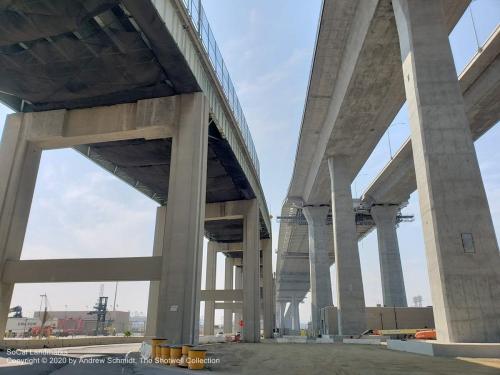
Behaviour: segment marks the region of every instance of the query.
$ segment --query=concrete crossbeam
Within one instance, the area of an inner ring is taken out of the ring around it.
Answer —
[[[217,309],[230,310],[234,312],[234,313],[238,313],[241,314],[243,306],[243,303],[239,301],[235,302],[215,302],[214,307],[217,311]]]
[[[238,219],[243,219],[247,210],[247,201],[242,200],[240,201],[232,201],[216,203],[207,203],[205,210],[205,221],[231,220]]]
[[[221,290],[216,289],[214,290],[201,290],[201,295],[200,300],[203,301],[243,301],[243,289]]]
[[[142,100],[132,103],[90,108],[69,110],[59,110],[29,113],[25,114],[27,124],[29,128],[27,135],[29,141],[37,144],[44,149],[50,149],[72,147],[79,145],[140,138],[149,139],[172,138],[181,115],[182,100],[188,95],[175,96]]]
[[[34,283],[57,282],[93,282],[116,281],[140,281],[159,280],[161,271],[161,257],[157,256],[151,257],[107,258],[71,259],[17,260],[19,261],[7,260],[5,263],[2,278],[2,283]]]

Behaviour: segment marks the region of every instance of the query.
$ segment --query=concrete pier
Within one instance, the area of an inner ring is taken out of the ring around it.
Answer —
[[[277,327],[279,328],[280,334],[283,334],[285,326],[285,318],[286,306],[286,302],[284,301],[280,301],[278,302],[277,303]]]
[[[243,273],[242,266],[236,266],[234,270],[234,281],[235,289],[239,290],[243,288]],[[233,330],[236,334],[236,332],[241,332],[241,330],[240,323],[242,319],[242,315],[240,311],[236,311],[234,315]]]
[[[150,281],[147,313],[146,336],[154,336],[156,331],[157,311],[158,307],[159,289],[159,281],[155,280],[156,281]],[[153,256],[162,256],[164,238],[167,207],[165,206],[157,207],[156,218],[153,251]]]
[[[274,287],[273,282],[272,259],[272,239],[261,239],[262,254],[263,290],[263,302],[264,338],[272,338],[274,325],[273,309],[274,303]]]
[[[207,245],[206,277],[205,289],[210,290],[216,290],[216,275],[217,245],[214,241],[209,241]],[[204,301],[204,336],[214,335],[215,303],[214,301]]]
[[[234,265],[233,259],[229,256],[225,256],[225,265],[224,288],[225,290],[229,290],[233,289],[233,263]],[[233,328],[233,309],[224,309],[223,332],[228,334],[233,332]],[[224,301],[227,303],[231,303],[234,301]]]
[[[377,233],[379,256],[380,268],[382,283],[383,305],[389,307],[407,307],[407,301],[397,235],[396,226],[396,216],[399,210],[399,205],[376,205],[371,208],[371,215],[375,222],[377,229]]]
[[[412,146],[420,204],[437,337],[440,342],[500,342],[500,262],[498,246],[460,89],[448,37],[441,3],[433,1],[393,0],[401,51],[405,88],[410,117]]]
[[[28,117],[23,114],[12,114],[7,116],[6,122],[0,146],[0,279],[3,279],[4,267],[6,260],[20,260],[33,195],[41,156],[42,148],[28,140],[27,135],[31,128]],[[14,284],[12,283],[0,282],[0,339],[4,338],[4,329],[6,325]]]
[[[260,260],[259,219],[259,212],[256,200],[249,200],[247,203],[247,211],[244,218],[243,249],[243,320],[244,324],[242,332],[243,339],[247,342],[260,342],[260,287],[259,283],[260,279]]]
[[[300,302],[298,298],[295,296],[293,296],[290,308],[291,309],[292,329],[292,330],[296,331],[300,331],[300,319],[299,306]]]
[[[336,277],[339,335],[354,335],[361,334],[365,329],[365,304],[357,237],[351,190],[351,181],[349,167],[349,159],[341,157],[330,157],[328,161],[331,183],[332,219],[336,269]]]
[[[332,236],[331,230],[326,221],[329,210],[329,206],[305,206],[302,211],[308,223],[309,244],[310,277],[311,293],[311,317],[313,334],[316,335],[320,333],[321,326],[320,313],[320,309],[333,304],[333,299],[331,287],[330,266],[328,242],[328,236]]]
[[[161,274],[156,331],[156,335],[168,338],[171,344],[196,344],[199,336],[199,308],[201,284],[201,274],[205,208],[208,126],[208,105],[206,97],[202,94],[195,94],[185,99],[180,119],[180,123],[173,138],[167,210],[163,248],[162,276]]]

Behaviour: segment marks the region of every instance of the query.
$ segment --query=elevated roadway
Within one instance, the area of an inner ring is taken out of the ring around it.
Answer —
[[[10,260],[39,282],[72,279],[73,274],[58,275],[57,267],[47,266],[43,272],[29,274],[29,264],[19,260],[41,153],[45,150],[71,147],[158,203],[154,256],[159,258],[109,260],[109,276],[90,266],[79,272],[78,282],[104,278],[150,280],[149,319],[152,334],[168,336],[172,343],[193,343],[197,341],[203,235],[216,243],[240,243],[245,252],[235,252],[232,257],[245,257],[243,296],[246,341],[258,341],[260,337],[260,259],[264,241],[271,238],[270,219],[259,175],[259,162],[248,125],[233,85],[201,4],[198,0],[116,0],[36,1],[20,0],[0,3],[0,101],[17,112],[8,117],[0,149],[0,270]],[[265,335],[272,335],[272,269],[270,249],[263,252],[265,324]],[[0,271],[0,326],[5,323],[13,285],[26,279]],[[143,265],[138,273],[131,272],[138,263]],[[233,202],[238,211],[228,214]],[[112,271],[121,264],[122,272]],[[154,270],[148,271],[156,259]]]
[[[306,142],[318,142],[319,132],[306,127],[314,123],[311,116],[316,118],[323,108],[319,103],[328,99],[318,97],[319,90],[312,95],[312,87],[317,89],[323,80],[314,77],[318,74],[316,66],[318,57],[326,52],[318,48],[324,45],[326,36],[321,34],[329,4],[325,4],[323,11],[306,105],[294,172],[288,195],[281,212],[282,219],[280,225],[277,270],[277,299],[284,301],[291,301],[293,295],[302,300],[310,288],[310,274],[308,228],[307,223],[303,216],[301,206],[309,204],[328,201],[329,189],[328,173],[325,160],[321,161],[325,170],[317,174],[323,176],[325,189],[312,188],[307,182],[311,174],[311,161],[318,152],[316,147],[306,147]],[[497,29],[460,75],[459,79],[474,140],[477,139],[499,120],[500,116],[498,105],[500,85],[499,64],[499,38]],[[416,185],[411,146],[409,139],[365,192],[362,200],[354,200],[353,208],[356,213],[356,219],[358,239],[362,238],[376,226],[370,212],[371,205],[379,203],[396,204],[402,208],[412,192],[416,190]],[[404,101],[404,88],[398,77],[402,74],[398,71],[393,79],[388,79],[391,88],[400,100],[397,105],[386,107],[380,103],[379,108],[373,107],[369,104],[370,96],[359,94],[358,100],[361,107],[379,111],[375,117],[367,117],[366,124],[374,124],[373,119],[385,119],[385,129],[394,117]],[[353,172],[352,178],[359,170],[360,160],[366,160],[364,153],[366,146],[371,151],[371,146],[366,144],[352,147],[361,154],[351,156]],[[463,3],[460,7],[448,13],[448,22],[450,26],[455,24],[467,4]],[[366,87],[359,84],[358,94],[385,87],[379,83],[366,83]],[[374,139],[379,139],[380,135],[374,127],[358,137],[371,138],[371,133],[376,133]],[[330,263],[334,263],[333,238],[328,238],[327,248],[330,249]],[[344,130],[343,134],[354,135],[352,139],[344,142],[356,142],[357,130],[349,131]],[[394,96],[382,96],[390,101],[397,102]],[[349,116],[362,116],[358,112],[351,111]],[[308,186],[315,191],[314,195],[308,195]],[[337,145],[332,150],[346,150],[341,146]],[[396,88],[395,81],[400,83],[399,92]],[[406,219],[403,215],[399,215],[400,222]],[[400,60],[394,67],[400,69]],[[399,51],[394,57],[399,60]],[[372,142],[365,138],[362,142]],[[337,6],[337,17],[340,12]],[[306,197],[317,197],[311,200]],[[335,134],[335,126],[331,133]],[[302,169],[308,173],[300,173]],[[360,123],[353,120],[352,124]],[[448,5],[458,6],[458,3]]]

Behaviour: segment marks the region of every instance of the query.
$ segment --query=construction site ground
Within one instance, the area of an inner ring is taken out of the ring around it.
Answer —
[[[136,363],[121,364],[106,360],[99,364],[77,363],[72,365],[62,364],[38,363],[14,366],[5,351],[0,354],[0,373],[16,375],[47,374],[61,375],[72,374],[132,374],[141,375],[196,373],[245,374],[269,374],[276,375],[309,374],[369,375],[382,374],[434,374],[451,375],[500,374],[500,359],[437,358],[388,350],[382,346],[338,344],[282,344],[270,343],[252,344],[234,343],[204,345],[208,352],[208,357],[216,362],[209,365],[205,371],[192,372],[187,370],[165,366]],[[139,358],[139,344],[123,344],[73,348],[66,348],[67,355],[76,358],[102,358],[123,359],[126,355],[130,358]],[[50,359],[50,354],[43,357]]]

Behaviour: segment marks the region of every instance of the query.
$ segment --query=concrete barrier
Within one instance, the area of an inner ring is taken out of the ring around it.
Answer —
[[[115,344],[140,343],[145,340],[145,336],[131,336],[127,337],[123,336],[87,336],[83,337],[48,338],[50,339],[43,338],[39,339],[35,338],[26,339],[6,338],[0,341],[0,347],[5,348],[26,349],[56,348],[82,346],[105,345]]]
[[[402,351],[430,356],[453,357],[491,358],[500,358],[500,343],[441,343],[437,341],[425,340],[410,340],[406,341],[400,340],[387,340],[387,348],[393,350]]]
[[[344,338],[343,341],[344,344],[351,344],[370,345],[379,345],[384,341],[386,341],[379,338],[362,338],[356,339]]]

